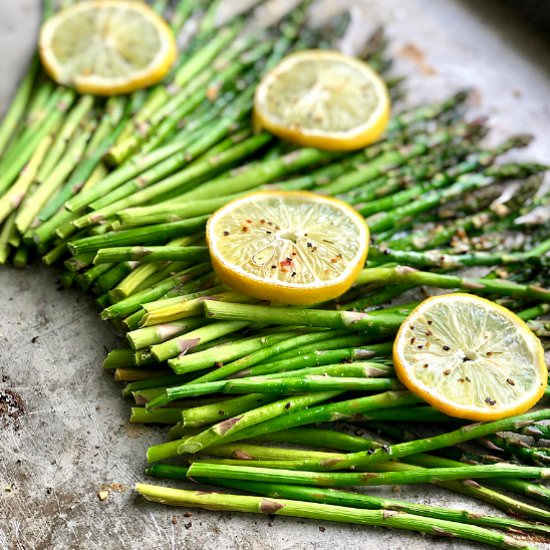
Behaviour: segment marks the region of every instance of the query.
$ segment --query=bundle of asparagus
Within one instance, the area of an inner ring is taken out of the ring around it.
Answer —
[[[149,448],[147,473],[159,477],[196,480],[240,493],[209,493],[138,484],[137,490],[147,498],[171,504],[379,525],[482,542],[502,548],[532,548],[519,539],[528,532],[549,539],[549,490],[537,481],[548,477],[550,408],[503,420],[470,425],[436,411],[402,388],[394,374],[391,356],[393,336],[418,299],[418,288],[456,289],[487,296],[518,313],[548,346],[549,272],[548,193],[541,184],[545,166],[530,162],[498,162],[501,155],[529,143],[530,136],[513,136],[492,149],[482,145],[488,130],[485,119],[466,120],[464,90],[439,103],[397,110],[382,140],[354,153],[331,153],[312,148],[292,148],[265,132],[253,133],[250,124],[254,88],[260,76],[289,52],[310,47],[334,47],[347,28],[347,13],[320,28],[307,28],[308,0],[265,28],[250,25],[253,9],[217,27],[218,3],[156,0],[153,5],[178,33],[189,16],[197,22],[195,35],[186,43],[168,80],[152,88],[103,100],[52,84],[33,60],[0,127],[0,263],[24,267],[38,253],[46,264],[62,267],[61,280],[94,295],[102,316],[127,338],[128,346],[110,351],[103,365],[125,384],[123,395],[136,401],[129,421],[170,425],[169,442]],[[338,299],[307,308],[266,305],[222,285],[212,270],[203,230],[209,215],[229,200],[258,189],[309,190],[347,200],[366,218],[373,237],[368,261],[352,289]],[[485,502],[519,518],[484,515],[376,497],[363,492],[325,488],[428,482]],[[392,64],[382,30],[375,31],[359,55],[384,76],[396,104],[400,103],[402,79],[391,75]],[[344,420],[350,430],[368,429],[369,438],[336,431]],[[482,266],[485,271],[472,276],[463,269]],[[523,496],[540,501],[537,505],[522,501]],[[46,2],[45,18],[55,7]],[[161,463],[175,457],[181,465]],[[395,430],[395,422],[410,428]]]

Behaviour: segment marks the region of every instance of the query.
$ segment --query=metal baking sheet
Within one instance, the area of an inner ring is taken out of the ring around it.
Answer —
[[[467,542],[427,538],[405,532],[321,522],[194,510],[188,518],[182,510],[145,503],[132,492],[133,483],[142,479],[146,446],[163,441],[163,430],[128,424],[129,404],[120,399],[118,386],[100,368],[106,349],[115,346],[116,338],[108,326],[100,321],[95,304],[77,291],[59,289],[56,270],[35,266],[23,271],[0,267],[0,390],[10,392],[10,414],[0,419],[0,549],[5,550],[123,550],[127,549],[260,550],[423,550],[429,548],[448,550],[469,550],[484,547]],[[548,163],[550,154],[550,44],[517,13],[497,1],[453,0],[359,0],[346,2],[353,9],[353,32],[343,46],[350,49],[378,23],[385,23],[397,61],[396,72],[408,74],[409,102],[441,98],[453,90],[467,86],[477,89],[471,115],[488,114],[495,142],[515,132],[531,132],[538,138],[520,155]],[[4,108],[33,50],[38,27],[39,0],[0,1],[0,113]],[[420,486],[376,491],[395,497],[474,511],[498,513],[483,504],[431,487]],[[334,9],[334,2],[318,2],[311,17],[321,17]],[[106,501],[98,499],[100,489],[109,492]]]

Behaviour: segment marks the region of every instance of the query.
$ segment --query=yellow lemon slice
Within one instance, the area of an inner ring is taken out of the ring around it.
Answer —
[[[390,115],[390,101],[385,82],[366,63],[335,51],[317,50],[306,50],[287,56],[262,79],[256,90],[254,105],[255,126],[265,128],[280,137],[301,145],[330,150],[351,150],[363,147],[377,140],[386,128]]]
[[[250,194],[232,201],[214,213],[207,223],[206,235],[213,266],[221,281],[239,291],[257,298],[292,304],[308,304],[329,300],[343,293],[351,286],[365,262],[368,249],[369,231],[363,218],[345,202],[308,192],[265,191]]]
[[[480,421],[494,420],[520,414],[531,408],[543,395],[547,384],[548,372],[541,343],[520,318],[510,311],[488,300],[468,294],[457,293],[429,298],[412,311],[400,327],[394,343],[393,354],[397,377],[407,388],[441,411],[451,416]]]
[[[126,93],[154,84],[165,76],[176,59],[177,52],[175,40],[171,30],[162,18],[144,3],[125,0],[94,0],[77,3],[61,11],[47,21],[41,29],[39,41],[39,53],[46,70],[56,82],[76,88],[79,92],[100,95],[110,95]]]

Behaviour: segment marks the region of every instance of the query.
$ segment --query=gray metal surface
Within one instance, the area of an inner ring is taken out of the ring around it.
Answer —
[[[55,271],[36,266],[23,271],[0,267],[0,391],[11,390],[11,413],[0,418],[0,550],[138,549],[319,550],[422,550],[428,547],[449,550],[482,548],[472,543],[426,538],[409,533],[301,520],[197,511],[187,518],[181,510],[144,503],[132,493],[133,482],[143,479],[145,447],[163,440],[162,430],[128,425],[129,404],[120,399],[117,385],[100,369],[106,348],[114,347],[116,339],[109,327],[100,322],[96,307],[77,291],[58,290]],[[548,162],[550,150],[550,85],[550,48],[511,12],[495,10],[493,1],[367,0],[355,3],[355,38],[360,38],[375,22],[386,22],[398,62],[398,71],[409,74],[410,100],[434,99],[465,85],[478,88],[475,110],[489,115],[495,140],[519,131],[532,131],[538,138],[524,155]],[[38,0],[0,1],[0,113],[5,106],[33,48],[38,22]],[[378,492],[425,503],[467,508],[472,511],[491,511],[487,506],[429,487],[414,487]],[[109,497],[102,502],[96,494],[105,488]]]

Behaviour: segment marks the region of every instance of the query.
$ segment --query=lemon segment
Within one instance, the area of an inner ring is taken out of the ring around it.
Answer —
[[[488,300],[468,294],[457,293],[429,298],[412,311],[400,327],[394,343],[393,354],[397,377],[407,388],[441,411],[451,416],[480,421],[494,420],[520,414],[530,409],[543,395],[547,384],[548,372],[541,343],[522,320],[510,311]]]
[[[93,0],[77,3],[60,11],[42,26],[39,41],[39,52],[44,66],[51,77],[58,83],[75,88],[80,92],[98,95],[112,95],[126,93],[151,85],[161,80],[168,72],[175,60],[177,53],[176,43],[171,30],[162,18],[144,3],[125,0]]]
[[[288,56],[265,76],[256,89],[254,105],[254,125],[265,128],[280,137],[301,145],[331,150],[351,150],[363,147],[377,140],[385,130],[390,116],[390,99],[385,83],[366,63],[335,51],[317,50],[306,50]]]
[[[341,201],[307,192],[266,191],[254,193],[234,200],[217,211],[208,221],[206,235],[213,266],[221,281],[239,291],[260,299],[292,304],[308,304],[325,301],[337,297],[351,286],[365,262],[368,248],[369,232],[363,218],[348,205]]]

